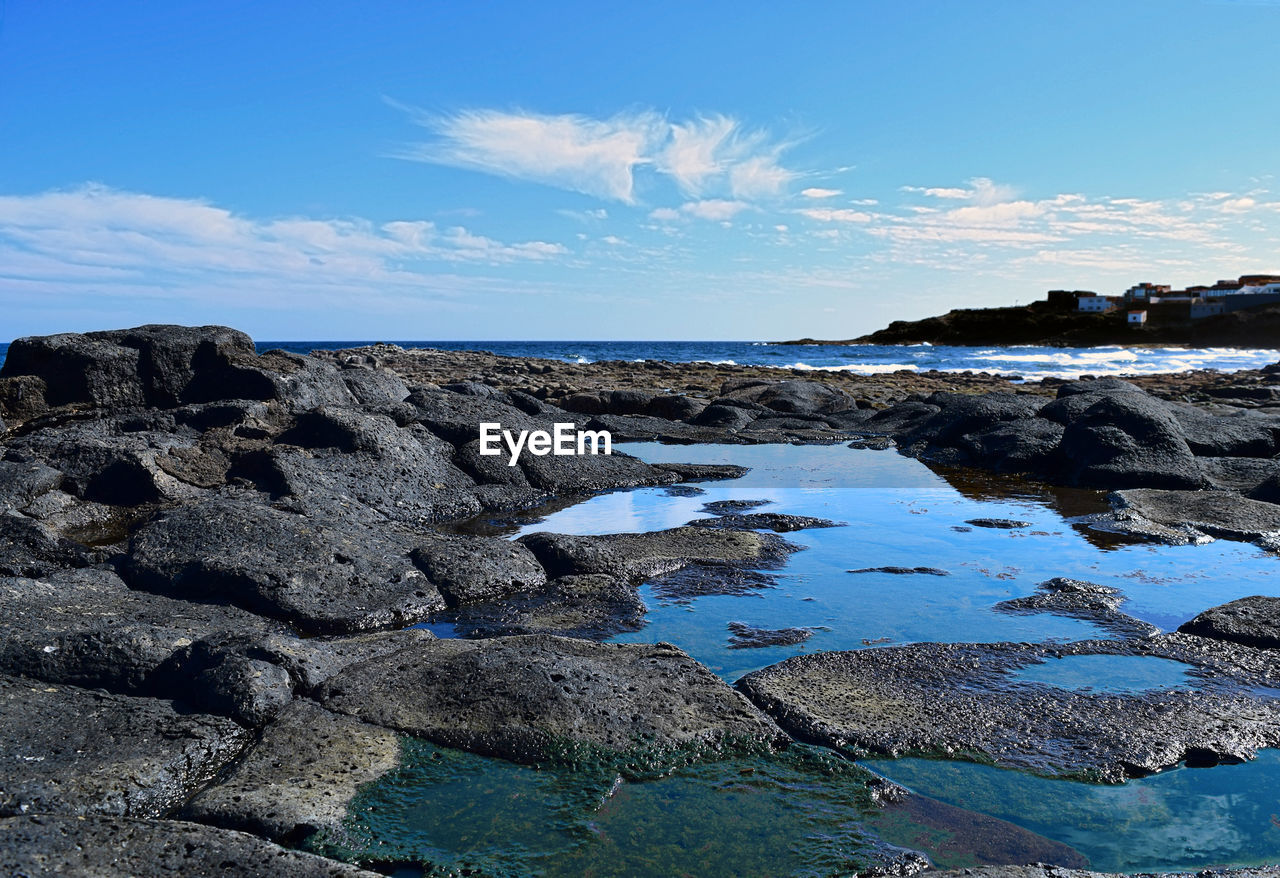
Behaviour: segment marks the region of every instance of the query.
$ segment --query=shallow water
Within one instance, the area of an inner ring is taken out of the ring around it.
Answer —
[[[848,526],[787,533],[783,537],[804,547],[777,574],[778,585],[745,597],[713,596],[686,603],[660,600],[649,584],[640,590],[649,608],[647,627],[616,639],[635,642],[673,641],[731,682],[747,672],[805,651],[849,649],[922,641],[965,642],[1077,640],[1110,637],[1091,622],[1042,614],[1014,615],[993,611],[995,603],[1033,593],[1038,582],[1063,575],[1119,588],[1127,599],[1121,610],[1170,631],[1208,607],[1251,594],[1280,595],[1280,561],[1251,545],[1222,541],[1199,546],[1167,546],[1117,541],[1066,518],[1107,509],[1102,492],[1043,487],[994,478],[985,481],[972,471],[937,471],[894,452],[847,448],[843,445],[673,446],[633,442],[619,448],[647,460],[743,464],[753,469],[740,480],[700,483],[703,495],[672,498],[662,488],[606,493],[518,527],[516,535],[541,530],[579,534],[658,530],[706,516],[702,504],[721,499],[762,499],[772,501],[758,510],[815,516],[845,522]],[[758,649],[729,649],[727,624],[733,620],[762,628],[811,627],[814,635],[799,645]],[[938,568],[949,575],[847,572],[884,566]],[[965,524],[980,517],[1029,521],[1029,526],[1006,530]]]
[[[1037,777],[976,764],[918,759],[876,760],[867,765],[913,790],[960,807],[996,816],[1071,846],[1089,858],[1091,868],[1105,871],[1192,870],[1221,865],[1255,865],[1280,861],[1280,751],[1266,749],[1251,763],[1200,768],[1180,768],[1115,786],[1097,786]]]
[[[1083,692],[1134,694],[1144,692],[1195,688],[1197,681],[1187,674],[1194,669],[1192,665],[1168,659],[1147,656],[1099,655],[1079,655],[1048,659],[1043,662],[1030,665],[1008,676],[1013,681],[1040,684]]]
[[[595,875],[652,874],[839,874],[872,855],[876,839],[926,852],[940,867],[1037,860],[1125,871],[1280,861],[1280,753],[1265,751],[1252,764],[1178,770],[1110,788],[1053,780],[966,763],[909,759],[868,762],[875,771],[922,794],[882,811],[869,808],[859,768],[803,746],[779,757],[750,756],[678,770],[666,777],[622,780],[613,772],[537,770],[413,743],[405,768],[368,789],[353,817],[347,850],[390,860],[429,860],[455,870],[471,863],[498,874]],[[729,680],[805,651],[868,648],[914,641],[1065,641],[1109,636],[1089,622],[1046,615],[1008,615],[991,609],[999,601],[1030,594],[1044,579],[1067,575],[1119,588],[1128,598],[1122,610],[1168,630],[1208,607],[1249,594],[1280,595],[1276,558],[1248,545],[1221,541],[1199,546],[1168,547],[1116,539],[1069,520],[1106,509],[1102,493],[1054,488],[962,470],[934,469],[897,454],[832,446],[674,446],[631,444],[624,449],[649,461],[726,462],[753,467],[741,480],[701,483],[699,496],[675,496],[661,488],[614,492],[490,524],[490,532],[516,535],[541,530],[580,534],[659,530],[705,516],[703,503],[728,499],[770,501],[758,510],[824,517],[847,525],[784,535],[804,548],[773,574],[777,583],[748,595],[663,599],[651,583],[641,589],[649,610],[646,627],[617,640],[675,643]],[[1124,692],[1198,685],[1178,661],[1120,656],[1076,656],[1027,667],[1019,676],[1030,684]],[[730,650],[728,622],[763,628],[812,627],[813,635],[803,644]],[[980,518],[1015,519],[1027,525],[999,530],[965,523]],[[936,568],[946,574],[848,571],[889,566]]]
[[[568,769],[523,766],[404,739],[401,767],[366,789],[357,798],[343,832],[310,841],[312,850],[370,864],[430,863],[432,875],[557,876],[811,876],[846,875],[884,861],[886,843],[927,851],[940,866],[1044,860],[1080,865],[1083,861],[1069,847],[1013,826],[922,797],[908,797],[909,807],[874,805],[865,784],[875,776],[861,767],[821,749],[799,745],[771,756],[744,754],[647,778],[625,778],[605,765]],[[423,867],[404,865],[396,876],[422,875]]]

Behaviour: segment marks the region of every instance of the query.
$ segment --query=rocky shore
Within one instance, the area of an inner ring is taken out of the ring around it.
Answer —
[[[257,355],[248,336],[225,327],[150,327],[16,340],[0,375],[0,689],[0,872],[96,875],[357,875],[395,863],[339,863],[303,851],[341,826],[360,790],[401,766],[406,739],[532,765],[598,764],[660,772],[743,753],[779,753],[798,739],[847,752],[942,754],[1111,783],[1172,765],[1246,760],[1260,747],[1278,746],[1280,599],[1251,598],[1207,611],[1177,633],[1162,634],[1123,614],[1104,588],[1056,580],[1001,612],[1045,612],[1097,619],[1115,638],[1063,646],[932,644],[795,657],[728,685],[676,646],[600,642],[643,623],[642,582],[687,595],[731,593],[767,579],[798,547],[779,534],[840,523],[725,506],[695,524],[642,534],[487,536],[467,521],[608,490],[737,478],[741,467],[647,463],[626,455],[505,459],[479,454],[481,422],[546,431],[556,423],[673,443],[833,442],[891,448],[923,460],[1111,491],[1112,510],[1094,525],[1176,543],[1216,537],[1280,546],[1280,378],[1274,372],[1021,384],[989,375],[900,374],[870,378],[700,364],[563,363],[379,346],[305,357],[279,352]],[[1176,697],[1058,696],[1009,687],[1007,675],[1053,653],[1158,656],[1189,663],[1212,686]],[[917,853],[883,848],[874,869],[902,875],[928,865]],[[805,633],[742,628],[734,637],[789,644]],[[417,624],[448,619],[467,639],[439,639]],[[1018,875],[1083,874],[1043,868]]]

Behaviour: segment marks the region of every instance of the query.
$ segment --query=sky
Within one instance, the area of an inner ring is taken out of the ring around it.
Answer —
[[[958,307],[1025,304],[1055,287],[1117,293],[1140,280],[1184,285],[1280,269],[1280,1],[1055,2],[584,2],[189,2],[0,0],[0,338],[166,322],[231,324],[261,339],[726,339],[845,338]]]

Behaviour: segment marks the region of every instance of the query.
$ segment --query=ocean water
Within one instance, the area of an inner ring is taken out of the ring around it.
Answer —
[[[1040,861],[1124,872],[1280,862],[1280,752],[1266,751],[1243,765],[1177,769],[1117,786],[1095,786],[949,760],[877,759],[861,765],[918,793],[899,808],[869,809],[856,791],[864,776],[808,758],[737,757],[660,777],[565,775],[455,754],[415,763],[366,791],[367,805],[353,811],[349,850],[491,868],[501,862],[527,874],[831,875],[867,859],[877,841],[924,851],[938,867]],[[752,468],[742,479],[698,484],[700,496],[673,496],[660,487],[617,491],[487,526],[510,537],[541,530],[578,534],[659,530],[705,516],[703,503],[729,499],[767,501],[759,510],[829,518],[845,525],[783,535],[803,548],[766,583],[745,594],[673,597],[657,581],[641,587],[648,611],[646,625],[618,641],[676,643],[730,682],[753,670],[803,652],[881,647],[917,641],[1066,641],[1109,636],[1089,622],[1047,615],[1007,615],[992,609],[1001,600],[1028,595],[1047,577],[1070,576],[1120,588],[1126,612],[1169,631],[1205,608],[1249,594],[1280,596],[1280,558],[1249,545],[1221,540],[1198,546],[1161,546],[1093,531],[1078,519],[1106,507],[1103,492],[1045,486],[956,469],[934,468],[892,452],[828,446],[672,446],[630,442],[619,448],[647,460],[738,463]],[[1018,674],[1024,683],[1111,692],[1194,688],[1201,683],[1178,661],[1120,656],[1077,656],[1030,666]],[[755,649],[731,649],[730,621],[767,629],[805,627],[814,633],[804,643]],[[974,526],[980,518],[1014,519],[1026,524],[1008,529]],[[849,572],[889,566],[935,568],[933,573]]]
[[[1280,360],[1280,349],[1186,348],[1133,348],[1129,347],[1065,348],[1032,346],[978,347],[915,345],[781,345],[762,342],[668,341],[389,341],[405,347],[429,347],[450,350],[487,350],[501,355],[544,358],[583,363],[607,360],[733,363],[791,368],[803,371],[842,371],[864,375],[937,369],[944,372],[983,371],[1033,380],[1048,377],[1075,378],[1084,375],[1135,375],[1209,369],[1228,371],[1257,368]],[[372,340],[343,341],[263,341],[256,344],[260,352],[276,347],[303,354],[316,349],[333,350],[372,344]],[[9,345],[0,344],[0,364]]]

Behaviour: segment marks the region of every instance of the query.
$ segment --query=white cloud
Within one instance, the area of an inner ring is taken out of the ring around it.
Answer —
[[[800,194],[805,197],[813,199],[822,199],[834,197],[843,194],[842,190],[817,187],[811,187],[802,190]]]
[[[819,208],[806,208],[795,211],[797,213],[822,222],[861,223],[869,223],[874,219],[873,215],[866,212],[849,209]]]
[[[578,115],[544,115],[528,113],[506,113],[494,110],[471,110],[435,118],[415,111],[415,120],[439,135],[435,142],[415,145],[397,154],[401,158],[470,169],[547,184],[625,203],[633,203],[634,170],[637,165],[649,163],[653,146],[666,135],[666,125],[656,113],[622,114],[603,121]]]
[[[707,199],[698,201],[687,202],[678,208],[659,208],[650,212],[649,218],[660,222],[671,222],[682,219],[693,218],[712,221],[728,221],[742,211],[752,208],[750,204],[742,201],[719,199]]]
[[[709,220],[722,221],[731,219],[742,211],[751,207],[747,203],[740,201],[734,201],[719,199],[711,199],[701,201],[685,203],[680,209],[682,213],[701,219]]]
[[[671,121],[655,111],[638,111],[601,119],[572,114],[554,115],[479,109],[437,116],[392,102],[435,136],[431,141],[411,145],[395,153],[393,157],[474,170],[549,185],[629,204],[636,203],[636,175],[642,169],[665,176],[686,196],[728,195],[739,199],[777,196],[797,174],[781,166],[779,157],[788,144],[774,141],[767,132],[747,130],[738,120],[722,115],[701,116],[687,121]]]
[[[218,285],[227,289],[323,289],[422,288],[433,284],[440,264],[545,261],[568,254],[561,244],[542,241],[504,243],[457,226],[443,229],[426,220],[396,221],[378,225],[362,219],[249,218],[199,200],[167,198],[88,185],[77,189],[18,196],[0,196],[0,278],[31,283],[98,283],[105,292],[125,284],[133,290],[196,290]]]

